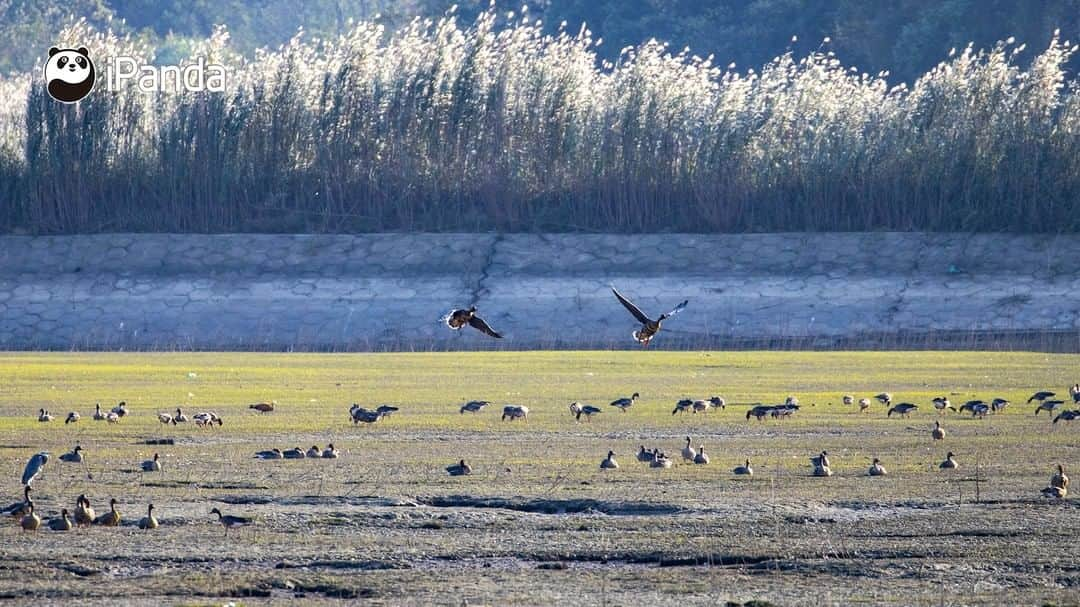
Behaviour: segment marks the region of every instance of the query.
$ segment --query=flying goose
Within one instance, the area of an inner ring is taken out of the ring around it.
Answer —
[[[888,410],[887,417],[891,417],[894,412],[898,414],[902,417],[907,417],[913,411],[918,409],[917,405],[910,403],[899,403]]]
[[[272,448],[274,449],[260,451],[255,454],[255,458],[266,460],[272,460],[283,459],[283,452],[277,448]]]
[[[746,459],[743,465],[738,466],[733,469],[733,473],[736,475],[742,475],[753,476],[753,471],[749,459]]]
[[[96,517],[96,514],[89,501],[85,495],[80,495],[77,500],[74,519],[77,525],[82,526],[87,526],[93,523]]]
[[[38,422],[50,422],[54,420],[54,417],[50,414],[42,407],[39,411]]]
[[[672,412],[672,416],[678,413],[684,413],[689,410],[693,407],[695,401],[691,399],[682,399],[677,402]]]
[[[609,406],[617,407],[624,412],[634,404],[639,397],[639,393],[634,392],[630,398],[619,398],[609,403]]]
[[[154,504],[148,504],[147,515],[140,520],[138,525],[140,529],[149,530],[155,529],[159,527],[159,522],[153,514]]]
[[[48,522],[48,527],[54,531],[68,531],[72,529],[74,525],[69,515],[69,511],[63,507],[60,518],[54,518]]]
[[[487,406],[490,405],[490,401],[470,401],[462,405],[460,409],[460,413],[463,414],[466,412],[471,412],[475,413],[480,411]]]
[[[141,463],[141,467],[142,471],[147,472],[157,472],[162,470],[162,466],[159,458],[159,454],[155,453],[152,460],[146,460]]]
[[[616,469],[619,467],[617,462],[614,457],[615,453],[609,450],[607,456],[600,464],[600,469]]]
[[[490,327],[483,319],[476,315],[477,311],[476,306],[471,306],[467,309],[456,309],[451,311],[444,319],[447,326],[454,330],[461,330],[466,324],[494,338],[502,338],[503,336]]]
[[[932,399],[935,409],[937,409],[940,415],[942,413],[947,409],[956,412],[956,409],[952,406],[950,401],[946,395],[941,397],[936,397]]]
[[[528,407],[521,405],[505,405],[501,419],[504,421],[508,419],[512,421],[516,419],[521,419],[527,422],[529,410]]]
[[[267,413],[275,411],[275,405],[276,401],[270,401],[268,402],[262,402],[251,404],[250,403],[249,408],[261,413]]]
[[[688,300],[685,300],[670,311],[659,316],[656,320],[652,320],[646,315],[634,304],[620,293],[612,286],[612,291],[617,299],[634,317],[637,321],[641,323],[641,328],[633,332],[633,336],[635,340],[642,344],[643,347],[647,347],[656,334],[660,331],[663,321],[683,310],[688,305]]]
[[[70,452],[60,455],[59,458],[62,461],[72,463],[82,463],[84,459],[81,446],[77,444]]]
[[[28,507],[32,502],[29,494],[33,489],[28,485],[24,485],[24,496],[23,500],[10,504],[2,510],[2,513],[16,518],[20,518],[28,512]]]
[[[887,474],[886,470],[883,466],[878,458],[874,458],[871,467],[869,468],[868,475],[871,476],[883,476]]]
[[[306,458],[321,458],[322,451],[318,447],[317,445],[313,445],[306,453]]]
[[[698,450],[693,460],[693,463],[699,465],[704,465],[709,463],[709,457],[705,454],[703,445],[699,445]]]
[[[580,420],[583,414],[585,416],[587,421],[591,421],[592,416],[601,412],[600,408],[590,405],[583,405],[578,402],[574,402],[569,405],[570,412],[575,416],[576,420]]]
[[[688,435],[686,438],[686,445],[682,448],[681,453],[683,459],[687,461],[694,462],[697,452],[692,448],[691,443],[691,439]]]
[[[458,463],[446,467],[446,470],[450,476],[459,476],[470,475],[472,472],[472,468],[466,463],[464,459],[461,459]]]
[[[939,464],[939,469],[958,469],[958,462],[954,459],[954,455],[950,450],[947,454],[946,459]]]
[[[284,459],[302,459],[306,458],[306,452],[299,447],[294,448],[283,451],[283,455]]]
[[[20,522],[21,526],[24,531],[35,531],[41,526],[41,518],[34,511],[34,505],[32,501],[28,505],[28,511],[23,517]]]
[[[218,515],[220,524],[224,527],[226,537],[229,529],[236,528],[241,528],[253,524],[253,519],[248,517],[244,517],[229,515],[223,515],[219,509],[215,507],[209,513]]]
[[[326,449],[324,449],[321,455],[322,458],[330,459],[339,458],[339,453],[332,443],[329,443]]]
[[[93,415],[93,419],[96,421],[102,421],[106,420],[106,416],[101,410],[100,402],[95,405],[95,412]]]
[[[110,501],[110,510],[93,520],[93,524],[114,527],[119,526],[121,520],[121,516],[116,507],[118,503],[116,499],[112,498]]]
[[[65,425],[78,422],[81,418],[80,414],[75,411],[70,411],[65,420]]]
[[[935,421],[935,426],[932,432],[932,438],[935,440],[943,440],[946,434],[945,430],[938,421]]]
[[[22,485],[29,486],[47,463],[49,460],[49,454],[46,450],[36,454],[29,459],[22,476]]]

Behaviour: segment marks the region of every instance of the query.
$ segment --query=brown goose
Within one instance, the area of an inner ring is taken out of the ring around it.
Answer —
[[[613,401],[608,405],[617,407],[624,412],[634,404],[639,397],[639,393],[635,392],[630,398],[620,398]]]
[[[932,438],[935,440],[943,440],[946,434],[945,430],[938,421],[935,421],[935,426],[932,432]]]
[[[105,513],[93,520],[93,523],[98,525],[114,527],[119,526],[121,520],[121,516],[116,507],[118,502],[115,498],[110,500],[110,511]]]
[[[61,517],[52,519],[48,523],[49,528],[54,531],[67,531],[72,529],[74,525],[69,515],[69,511],[65,508],[61,511]]]
[[[211,514],[217,514],[219,518],[219,523],[224,527],[226,537],[229,529],[245,527],[251,525],[254,521],[252,518],[229,515],[223,515],[219,509],[215,507],[211,510]]]
[[[697,453],[692,447],[692,443],[691,439],[688,435],[686,438],[686,445],[682,448],[681,453],[683,459],[690,462],[693,462],[697,454]]]
[[[1069,479],[1065,472],[1063,464],[1057,464],[1057,471],[1052,476],[1050,480],[1050,486],[1055,487],[1059,487],[1066,490],[1069,483]]]
[[[467,309],[456,309],[452,311],[445,317],[445,321],[448,327],[454,330],[461,330],[466,324],[494,338],[502,338],[503,336],[491,328],[483,319],[476,315],[477,310],[476,306],[471,306]]]
[[[878,458],[874,458],[871,467],[869,468],[868,475],[871,476],[882,476],[887,475],[887,471],[883,466]]]
[[[87,526],[93,523],[96,517],[96,514],[89,501],[85,495],[80,495],[77,500],[74,519],[78,526]]]
[[[139,521],[139,529],[150,530],[155,529],[159,527],[159,522],[153,514],[154,506],[151,502],[147,510],[147,515]]]
[[[622,295],[612,286],[612,291],[617,299],[642,325],[640,329],[634,331],[633,336],[635,340],[642,344],[643,347],[647,347],[652,339],[660,330],[663,321],[683,310],[688,305],[688,300],[685,300],[670,311],[661,315],[655,320],[651,319],[646,315],[634,304]]]
[[[270,401],[268,402],[262,402],[251,404],[250,403],[249,408],[261,413],[267,413],[275,411],[275,401]]]
[[[20,522],[21,526],[24,531],[35,531],[41,526],[41,518],[34,511],[34,506],[32,500],[28,506],[28,512],[23,517]]]

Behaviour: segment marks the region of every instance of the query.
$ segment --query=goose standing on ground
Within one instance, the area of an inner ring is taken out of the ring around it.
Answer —
[[[464,459],[461,459],[458,463],[446,467],[446,470],[450,476],[461,476],[470,475],[472,472],[472,468],[466,463]]]
[[[321,458],[322,451],[319,449],[317,445],[313,445],[306,453],[307,458]]]
[[[634,339],[640,343],[643,347],[647,347],[656,334],[660,331],[663,321],[683,310],[688,305],[688,300],[685,300],[670,311],[659,316],[656,320],[652,320],[646,315],[634,304],[622,295],[612,286],[612,291],[617,299],[634,317],[637,321],[641,323],[641,328],[633,332]]]
[[[119,526],[122,517],[116,507],[118,503],[116,499],[112,498],[110,501],[110,510],[93,520],[93,524],[114,527]]]
[[[1080,383],[1078,383],[1068,389],[1073,400],[1074,404],[1080,404]]]
[[[466,412],[471,412],[475,413],[479,412],[484,408],[489,405],[490,405],[490,401],[469,401],[464,404],[460,409],[460,413],[463,414]]]
[[[654,455],[651,451],[647,451],[643,445],[642,445],[639,452],[636,457],[639,462],[643,462],[647,463],[653,461]]]
[[[64,507],[61,512],[61,516],[59,518],[55,518],[49,521],[48,526],[52,531],[69,531],[74,527],[72,520],[69,516],[69,511]]]
[[[158,420],[163,424],[175,424],[174,419],[172,415],[168,413],[160,413],[160,411],[157,415]]]
[[[111,409],[111,413],[115,414],[119,417],[125,417],[128,413],[127,407],[125,401],[120,401],[116,406]]]
[[[842,396],[842,403],[848,406],[853,405],[855,401],[854,396],[846,394]]]
[[[966,402],[960,407],[959,412],[970,411],[973,417],[979,416],[980,417],[984,417],[989,411],[989,406],[984,401],[976,399],[977,400],[970,400]]]
[[[120,422],[120,417],[116,412],[110,412],[106,414],[105,418],[108,423],[114,424]]]
[[[49,422],[53,421],[54,417],[50,414],[43,408],[39,410],[38,422]]]
[[[154,505],[151,502],[148,506],[147,515],[139,521],[139,529],[150,530],[158,528],[159,522],[153,514]]]
[[[697,454],[697,452],[692,448],[692,444],[691,437],[687,436],[686,439],[686,445],[682,448],[681,453],[684,460],[691,462],[693,462]]]
[[[447,326],[455,331],[462,329],[466,324],[492,337],[501,339],[503,336],[490,327],[483,319],[476,315],[477,311],[476,306],[471,306],[467,309],[456,309],[451,311],[444,319]]]
[[[78,497],[76,506],[74,519],[77,525],[82,526],[88,526],[92,524],[96,517],[96,513],[91,506],[87,497],[83,494]]]
[[[691,399],[682,399],[677,402],[672,412],[672,416],[678,413],[684,413],[689,410],[693,407],[695,401]]]
[[[21,526],[24,531],[35,531],[41,526],[41,518],[34,511],[34,505],[32,500],[28,506],[28,512],[23,517],[20,522]]]
[[[1031,396],[1027,401],[1027,405],[1034,401],[1039,401],[1041,402],[1053,397],[1057,394],[1051,391],[1038,391]]]
[[[699,445],[698,450],[693,460],[693,463],[699,465],[704,465],[709,463],[709,457],[705,454],[703,445]]]
[[[583,405],[577,402],[573,402],[569,406],[571,413],[575,415],[576,420],[580,421],[582,415],[586,416],[586,421],[591,421],[592,416],[601,412],[600,408],[590,405]]]
[[[935,421],[935,426],[932,432],[932,436],[933,440],[944,440],[946,433],[944,429],[938,421]]]
[[[260,413],[269,413],[275,411],[275,405],[276,401],[270,401],[268,402],[262,402],[251,404],[249,405],[249,409],[252,409]]]
[[[61,455],[59,458],[62,461],[72,463],[82,463],[84,459],[81,446],[77,444],[72,451]]]
[[[508,419],[512,421],[516,419],[521,419],[527,422],[529,410],[528,407],[520,405],[505,405],[501,419],[504,421]]]
[[[65,420],[65,425],[78,422],[81,418],[80,414],[75,411],[70,411]]]
[[[939,464],[939,469],[958,469],[958,464],[955,458],[954,453],[950,451],[947,455],[946,459]]]
[[[866,398],[862,398],[858,400],[859,408],[860,413],[865,411],[869,409],[871,403],[870,399]]]
[[[1058,415],[1054,417],[1052,423],[1055,424],[1059,421],[1065,421],[1070,422],[1076,419],[1080,418],[1080,410],[1065,410]]]
[[[877,400],[882,404],[886,406],[890,406],[892,402],[892,397],[890,393],[884,392],[879,394],[874,397]]]
[[[162,470],[162,466],[159,458],[159,454],[155,453],[152,460],[147,460],[142,462],[141,467],[142,471],[147,472],[158,472]]]
[[[1064,401],[1060,400],[1042,400],[1039,405],[1035,411],[1036,416],[1040,411],[1045,410],[1052,413],[1064,404]]]
[[[619,467],[617,462],[614,457],[615,455],[614,451],[609,451],[606,458],[600,463],[600,469],[616,469]]]
[[[990,405],[992,413],[997,413],[1003,410],[1011,404],[1008,400],[1001,398],[994,398]]]
[[[1,512],[16,518],[20,518],[28,512],[28,508],[32,501],[30,497],[31,487],[28,485],[24,485],[24,495],[23,500],[13,503],[4,508]]]
[[[822,477],[832,476],[832,473],[830,463],[828,459],[826,451],[823,451],[817,456],[810,458],[813,468],[813,476]]]
[[[887,474],[886,470],[883,466],[878,458],[874,458],[871,467],[869,468],[868,475],[871,476],[883,476]]]
[[[326,449],[323,450],[321,457],[327,459],[334,459],[339,457],[339,453],[332,443],[329,443]]]
[[[266,460],[276,460],[283,459],[283,452],[277,448],[272,448],[274,449],[260,451],[255,454],[255,458]]]
[[[693,403],[693,411],[695,414],[699,412],[706,413],[711,408],[722,409],[726,409],[726,401],[721,397],[713,396],[706,400],[695,400]]]
[[[106,420],[106,416],[101,410],[100,402],[95,405],[95,412],[93,415],[93,420],[98,421],[102,421]]]
[[[618,407],[623,413],[634,404],[639,397],[639,393],[634,392],[630,398],[619,398],[608,404],[611,406]]]
[[[176,414],[172,417],[172,421],[174,425],[180,423],[185,423],[189,421],[188,416],[185,415],[180,408],[176,408]]]
[[[935,408],[938,410],[939,414],[943,413],[947,409],[951,410],[956,413],[956,410],[951,404],[947,396],[943,396],[941,397],[936,397],[932,399]]]
[[[733,473],[736,475],[740,475],[753,476],[753,471],[749,459],[745,459],[744,465],[738,466],[733,469]]]
[[[24,469],[22,477],[22,484],[28,487],[42,470],[49,460],[49,453],[46,451],[42,451],[31,457]]]
[[[240,528],[251,525],[253,522],[253,518],[228,515],[223,515],[219,509],[215,507],[211,510],[210,514],[216,514],[219,518],[219,523],[224,527],[226,537],[229,529],[236,528]]]
[[[910,403],[899,403],[888,410],[887,417],[891,417],[894,412],[898,414],[902,417],[907,417],[913,411],[918,409],[917,405]]]

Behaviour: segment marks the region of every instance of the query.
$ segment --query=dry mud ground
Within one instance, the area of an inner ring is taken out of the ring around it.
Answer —
[[[38,510],[52,517],[85,492],[100,513],[115,496],[125,521],[122,527],[24,533],[11,518],[0,521],[0,598],[11,604],[277,604],[297,600],[326,604],[419,605],[722,605],[728,602],[785,605],[1074,605],[1080,603],[1080,509],[1073,498],[1052,502],[1039,496],[1055,462],[1076,463],[1080,454],[1080,422],[1055,424],[1022,402],[1037,388],[1064,390],[1080,373],[1080,357],[1036,354],[930,353],[603,353],[448,355],[234,355],[12,354],[0,356],[0,474],[4,505],[16,500],[25,459],[42,448],[54,456],[34,486]],[[1014,402],[1005,412],[982,420],[950,413],[943,418],[949,434],[944,443],[931,441],[932,394],[952,394],[952,401],[1003,396]],[[677,455],[687,435],[706,446],[711,463],[652,470],[632,457],[641,444]],[[889,418],[877,402],[866,415],[840,404],[841,393],[869,396],[886,389],[922,407],[908,419]],[[251,456],[259,449],[332,443],[343,452],[338,460],[258,461]],[[188,414],[214,409],[226,422],[213,430],[159,424],[154,414],[181,405]],[[746,421],[747,403],[781,401],[790,392],[804,404],[792,420]],[[371,426],[349,424],[346,408],[353,402],[399,404],[401,411]],[[718,393],[734,404],[706,415],[671,415],[675,399]],[[89,419],[97,400],[107,407],[125,398],[132,413],[115,425]],[[256,518],[255,525],[225,536],[209,510]],[[506,401],[531,407],[529,423],[500,423],[498,408]],[[836,476],[809,477],[808,456],[828,449]],[[576,423],[566,408],[575,399],[603,407],[592,423]],[[152,500],[162,528],[148,533],[134,526]],[[450,479],[442,468],[463,457],[473,464],[475,475]],[[496,401],[479,415],[458,414],[458,405],[471,397]],[[644,396],[627,414],[605,404],[636,389]],[[85,466],[58,461],[77,441],[88,454]],[[162,473],[142,473],[138,464],[158,451],[165,463]],[[962,467],[946,474],[936,467],[947,450],[955,451]],[[736,478],[730,470],[748,456],[756,470],[753,479]],[[279,410],[260,416],[245,404],[273,397]],[[597,466],[609,448],[616,452],[621,468],[603,472]],[[865,476],[875,455],[890,469],[887,478]],[[34,419],[42,406],[60,418],[46,425]],[[84,417],[65,426],[63,416],[74,408]],[[143,445],[156,438],[172,438],[174,445]]]

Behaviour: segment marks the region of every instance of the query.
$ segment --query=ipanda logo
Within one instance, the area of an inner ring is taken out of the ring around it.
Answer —
[[[132,84],[142,93],[193,91],[225,92],[227,70],[220,64],[208,64],[204,57],[197,57],[194,62],[183,66],[175,65],[157,66],[141,64],[136,58],[125,56],[107,58],[104,64],[104,82],[107,91],[118,91],[126,84]],[[86,47],[70,48],[51,47],[43,69],[43,73],[49,95],[58,101],[69,104],[80,101],[90,94],[97,79],[97,71]]]

